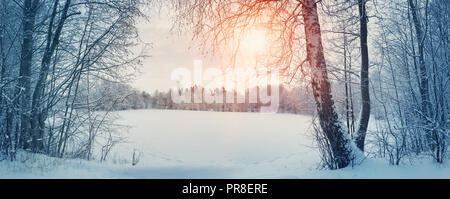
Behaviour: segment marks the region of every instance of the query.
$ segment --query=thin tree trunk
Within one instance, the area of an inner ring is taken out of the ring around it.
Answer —
[[[369,79],[369,59],[367,39],[368,36],[367,23],[368,22],[366,10],[366,0],[359,0],[359,9],[360,29],[361,61],[361,94],[362,106],[359,124],[356,134],[355,138],[355,142],[358,148],[362,151],[364,151],[364,146],[368,125],[370,118],[371,106],[370,102]]]
[[[352,135],[351,129],[350,126],[350,111],[349,92],[349,86],[348,77],[347,60],[347,37],[345,33],[343,35],[344,39],[343,53],[344,55],[344,73],[345,91],[345,97],[346,115],[346,121],[348,132],[348,134]],[[345,32],[345,28],[344,31]]]
[[[417,84],[420,88],[420,84],[421,85],[419,76],[417,59],[415,47],[414,43],[413,30],[413,26],[411,20],[411,9],[408,5],[408,20],[410,36],[411,48],[413,61],[414,71],[415,79],[417,83]]]
[[[416,6],[413,1],[414,0],[409,0],[409,5],[411,9],[412,17],[416,32],[416,38],[418,46],[419,56],[418,55],[420,72],[419,74],[420,76],[420,87],[419,87],[421,95],[422,103],[422,113],[424,117],[428,117],[430,113],[429,114],[430,109],[429,96],[428,76],[424,58],[424,39],[425,39],[419,19]]]
[[[418,9],[414,3],[413,0],[409,0],[409,5],[411,12],[414,25],[416,32],[416,37],[418,48],[419,54],[418,58],[419,60],[419,64],[420,74],[419,72],[420,80],[420,84],[419,88],[421,96],[421,117],[425,126],[425,132],[428,145],[432,151],[436,150],[436,154],[439,154],[439,147],[438,149],[439,142],[438,138],[435,136],[433,131],[429,130],[427,126],[430,126],[431,121],[430,120],[433,115],[430,101],[429,82],[428,74],[425,61],[424,52],[425,34],[423,33],[422,26],[419,19]]]
[[[50,63],[55,50],[59,43],[59,39],[66,19],[71,0],[67,0],[64,6],[63,11],[56,30],[53,35],[53,28],[54,20],[57,14],[58,0],[55,0],[53,10],[51,17],[47,35],[47,43],[46,50],[43,57],[41,65],[41,69],[39,75],[33,95],[32,104],[32,118],[31,122],[32,132],[34,136],[39,138],[36,147],[35,151],[40,151],[44,150],[43,139],[44,132],[43,125],[46,118],[42,109],[42,96],[43,96],[47,79]]]
[[[3,85],[6,69],[6,55],[4,50],[5,42],[4,43],[6,24],[6,20],[1,20],[0,23],[0,116],[1,118],[3,111],[4,113],[3,104],[3,93],[4,85]],[[5,13],[7,8],[6,5],[6,1],[1,1],[1,8],[0,6],[1,13],[0,17],[4,19],[6,18],[6,14]],[[3,129],[1,123],[0,125],[0,136]]]
[[[351,119],[350,130],[352,134],[355,132],[355,118],[354,109],[353,96],[352,79],[352,75],[350,72],[348,78],[349,83],[348,85],[349,91],[350,109],[350,115]],[[352,56],[350,51],[349,54],[348,59],[349,57],[348,66],[348,71],[352,71]]]

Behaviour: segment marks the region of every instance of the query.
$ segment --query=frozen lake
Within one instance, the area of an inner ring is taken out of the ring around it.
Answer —
[[[107,162],[76,160],[63,160],[35,154],[24,154],[25,164],[21,161],[10,162],[6,161],[0,162],[0,178],[123,178],[127,179],[140,178],[145,179],[152,178],[161,179],[174,178],[179,179],[242,178],[322,178],[450,178],[450,167],[448,163],[441,165],[435,163],[429,158],[410,160],[411,164],[404,164],[400,166],[390,166],[387,160],[367,158],[361,165],[335,171],[323,170],[318,169],[320,157],[311,136],[311,116],[280,114],[198,112],[184,111],[152,110],[118,111],[119,121],[125,127],[119,131],[127,138],[127,142],[120,144],[113,148]],[[131,163],[134,150],[139,156],[139,163],[133,167]]]
[[[314,169],[317,165],[318,158],[316,151],[312,148],[313,144],[310,134],[311,117],[307,116],[282,114],[236,113],[205,112],[154,110],[143,110],[141,111],[126,111],[120,112],[120,123],[129,126],[127,135],[129,139],[128,143],[117,146],[112,153],[110,158],[117,160],[124,159],[130,160],[134,150],[141,154],[139,163],[136,167],[174,168],[193,169],[190,175],[199,174],[192,177],[208,177],[215,176],[219,178],[228,177],[258,177],[289,176],[299,169]],[[175,173],[168,175],[176,177]]]

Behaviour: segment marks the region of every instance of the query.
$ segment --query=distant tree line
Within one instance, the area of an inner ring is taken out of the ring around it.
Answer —
[[[258,56],[258,63],[265,63],[269,67],[276,66],[291,78],[291,84],[308,82],[314,98],[317,115],[317,121],[315,127],[315,137],[324,167],[331,169],[338,169],[359,163],[367,155],[389,159],[390,164],[399,165],[406,158],[416,158],[426,155],[432,157],[437,163],[442,163],[449,158],[450,136],[450,102],[449,15],[450,7],[448,1],[430,0],[388,0],[382,1],[370,0],[341,0],[257,1],[249,0],[227,1],[170,0],[177,13],[176,24],[181,30],[193,30],[195,37],[204,44],[202,48],[206,52],[221,53],[222,44],[231,43],[252,29],[262,27],[276,37],[268,53]],[[376,130],[369,132],[369,122],[372,120]],[[239,45],[232,50],[238,51]]]
[[[112,106],[114,110],[158,109],[182,110],[205,111],[228,112],[260,112],[262,106],[268,106],[269,104],[259,102],[251,103],[249,99],[249,88],[245,93],[241,93],[234,90],[227,90],[224,88],[218,88],[211,90],[215,94],[220,94],[224,97],[231,92],[234,97],[234,101],[223,103],[223,101],[218,102],[208,103],[203,100],[199,103],[195,103],[194,98],[198,97],[203,99],[204,93],[207,89],[198,86],[182,89],[182,92],[191,92],[191,98],[189,102],[175,103],[172,99],[172,90],[164,91],[156,91],[151,94],[145,91],[139,91],[128,85],[106,82],[105,81],[99,95],[108,100],[102,105],[97,107],[97,110],[105,110]],[[279,96],[278,113],[306,114],[314,114],[314,102],[310,93],[306,88],[297,87],[295,88],[290,88],[280,85]],[[125,96],[122,100],[115,102],[115,96]],[[258,94],[258,88],[255,87],[254,89]],[[241,97],[243,101],[236,100]],[[195,91],[202,91],[196,94]]]

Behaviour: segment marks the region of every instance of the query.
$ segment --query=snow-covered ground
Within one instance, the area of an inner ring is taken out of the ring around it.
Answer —
[[[155,110],[119,111],[120,123],[127,126],[127,130],[122,133],[128,137],[128,141],[115,147],[109,157],[109,162],[101,163],[94,161],[89,162],[81,160],[62,160],[30,154],[21,154],[16,162],[0,162],[0,178],[450,178],[450,164],[438,165],[429,160],[416,161],[414,165],[389,166],[386,160],[378,159],[367,159],[359,166],[336,171],[318,170],[319,156],[312,139],[310,131],[311,117],[307,116],[283,114],[227,113]],[[134,153],[140,159],[136,167],[130,164]]]

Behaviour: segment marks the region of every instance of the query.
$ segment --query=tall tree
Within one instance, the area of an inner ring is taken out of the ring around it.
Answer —
[[[364,151],[364,147],[366,134],[369,122],[371,110],[370,94],[369,87],[369,63],[368,40],[368,30],[367,26],[368,20],[366,9],[366,0],[358,0],[360,31],[360,38],[361,60],[361,100],[362,106],[360,118],[359,125],[357,129],[355,138],[355,142],[358,148],[362,151]]]
[[[252,0],[236,1],[202,1],[196,0],[184,1],[174,0],[178,13],[178,21],[181,28],[186,26],[193,27],[196,37],[212,43],[213,51],[220,49],[224,41],[238,37],[236,34],[243,33],[256,26],[265,28],[277,35],[276,46],[281,46],[277,53],[266,56],[272,66],[277,65],[284,71],[294,71],[293,75],[308,62],[310,74],[310,82],[312,86],[321,128],[329,144],[334,168],[343,168],[349,165],[353,159],[357,148],[353,148],[353,142],[339,119],[331,93],[331,89],[322,42],[322,38],[317,7],[318,2],[314,0],[284,1],[256,1]],[[298,49],[306,45],[307,58],[299,61],[297,57]],[[299,34],[304,31],[304,37]],[[299,45],[299,41],[305,42]]]
[[[136,46],[145,47],[145,44],[139,44],[136,23],[136,19],[144,15],[142,11],[149,2],[142,0],[101,0],[93,2],[88,0],[77,1],[67,0],[44,1],[40,0],[26,0],[10,2],[2,0],[1,7],[0,40],[1,44],[0,97],[0,155],[5,155],[13,160],[17,149],[62,156],[70,154],[79,158],[92,157],[92,151],[87,146],[94,142],[95,135],[86,140],[87,144],[82,141],[86,132],[94,135],[103,130],[106,123],[111,124],[108,116],[100,121],[99,117],[92,117],[94,108],[105,99],[85,99],[90,97],[91,88],[97,86],[102,78],[117,81],[126,81],[144,56],[146,52],[137,53],[129,49]],[[85,116],[94,121],[83,122]],[[70,140],[75,135],[82,139]],[[85,131],[86,126],[92,127]],[[12,67],[17,65],[21,67]]]
[[[427,121],[427,117],[429,116],[429,112],[431,107],[430,102],[429,85],[428,74],[426,65],[425,60],[424,49],[425,39],[425,35],[423,31],[422,25],[419,19],[419,14],[418,9],[415,4],[413,0],[408,0],[413,21],[416,33],[416,41],[419,53],[418,57],[419,61],[419,67],[420,71],[419,74],[420,80],[420,84],[419,89],[421,97],[422,112],[424,120]]]
[[[37,144],[38,137],[32,136],[31,133],[30,121],[31,109],[31,73],[33,57],[34,50],[33,47],[34,44],[33,35],[35,31],[35,23],[37,11],[38,10],[39,0],[25,0],[23,7],[23,28],[22,26],[23,37],[21,54],[20,67],[19,80],[18,93],[20,96],[20,107],[21,119],[19,133],[20,138],[21,136],[21,141],[25,148],[29,148],[28,137],[31,137],[32,141],[32,146]]]
[[[31,129],[32,133],[37,140],[35,143],[34,150],[37,151],[44,151],[44,145],[43,140],[45,126],[44,121],[46,119],[45,112],[42,108],[42,95],[44,94],[44,90],[49,70],[50,62],[55,50],[59,43],[59,41],[63,27],[68,16],[68,11],[72,0],[66,0],[65,4],[62,11],[60,18],[56,26],[55,32],[53,32],[54,24],[55,19],[58,12],[57,7],[58,9],[59,0],[54,0],[53,10],[50,17],[50,21],[48,27],[46,46],[42,60],[41,67],[39,75],[33,94],[32,98],[31,117]]]

